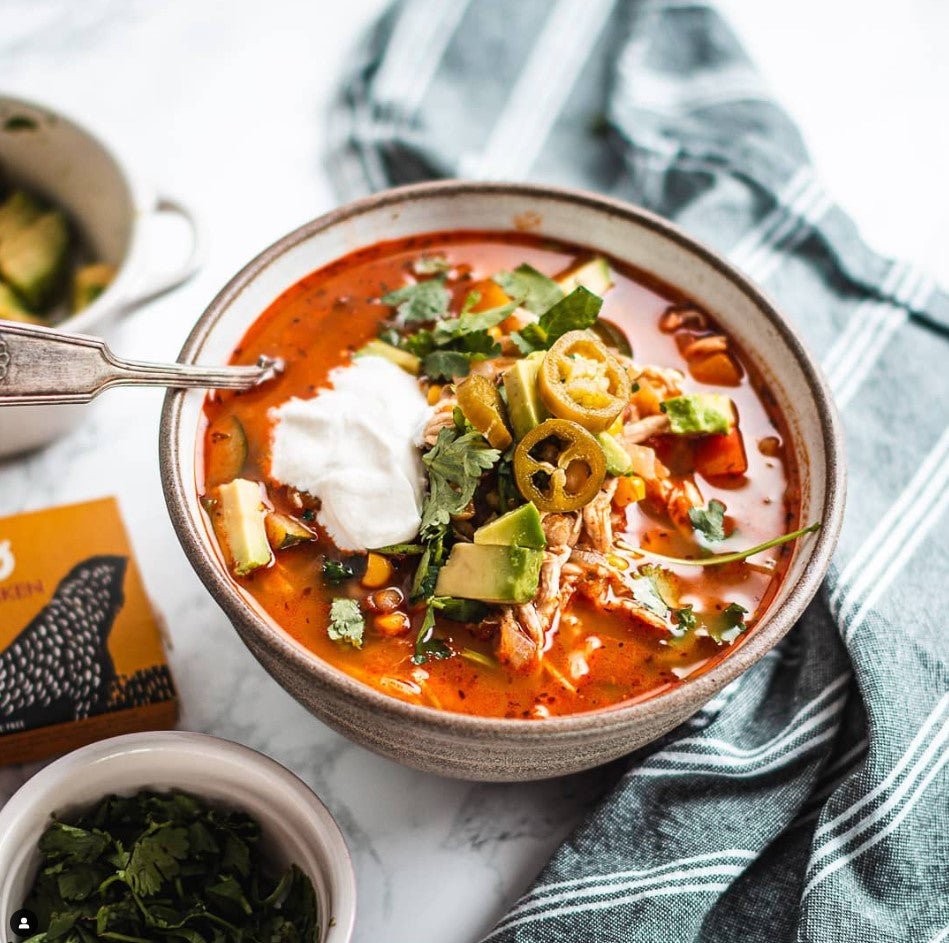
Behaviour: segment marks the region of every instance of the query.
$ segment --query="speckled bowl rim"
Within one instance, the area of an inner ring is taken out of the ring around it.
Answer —
[[[837,411],[824,378],[795,332],[765,293],[724,259],[663,218],[627,203],[581,190],[531,184],[447,180],[397,187],[351,202],[301,226],[260,253],[229,281],[198,319],[179,356],[179,362],[192,363],[228,306],[260,273],[284,253],[311,236],[367,212],[432,198],[502,195],[560,201],[628,220],[663,235],[714,268],[750,299],[787,344],[805,378],[819,416],[825,457],[826,497],[809,563],[780,608],[766,613],[761,623],[734,653],[689,682],[645,700],[540,721],[474,716],[412,704],[379,692],[320,659],[249,605],[218,561],[207,552],[187,509],[187,491],[196,485],[182,480],[178,436],[185,391],[169,391],[165,398],[160,425],[159,459],[163,490],[173,526],[196,573],[241,634],[249,636],[278,660],[290,662],[347,700],[401,720],[452,735],[460,733],[476,741],[543,740],[553,737],[571,739],[612,726],[628,726],[657,712],[688,715],[759,660],[789,632],[816,593],[829,566],[843,520],[846,480],[843,436]]]

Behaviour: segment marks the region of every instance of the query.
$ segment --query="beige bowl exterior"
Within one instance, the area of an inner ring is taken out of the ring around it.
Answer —
[[[483,781],[520,781],[558,776],[602,764],[654,740],[689,717],[775,645],[799,618],[825,574],[841,523],[845,486],[842,434],[824,379],[797,337],[766,296],[725,261],[665,221],[638,208],[587,193],[530,185],[447,181],[394,189],[340,208],[296,230],[259,255],[224,288],[201,317],[181,353],[181,362],[224,363],[254,320],[282,292],[305,275],[362,246],[426,232],[450,230],[525,230],[588,247],[652,274],[705,307],[738,342],[773,391],[790,426],[801,483],[803,520],[823,520],[822,531],[799,544],[780,592],[755,629],[733,654],[709,671],[652,700],[540,722],[472,717],[405,703],[375,691],[319,659],[284,633],[228,575],[200,508],[196,488],[197,439],[203,394],[193,391],[168,393],[162,415],[160,457],[164,491],[172,521],[191,564],[256,657],[276,680],[315,715],[356,742],[407,765],[448,776]]]

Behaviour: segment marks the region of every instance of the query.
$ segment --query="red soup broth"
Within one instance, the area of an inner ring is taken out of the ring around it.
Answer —
[[[273,565],[237,581],[287,634],[324,661],[390,696],[458,713],[521,719],[573,714],[643,700],[674,688],[722,659],[750,634],[776,592],[791,556],[790,547],[779,547],[745,562],[713,567],[670,566],[679,580],[682,604],[713,613],[734,602],[746,609],[748,629],[736,644],[722,646],[705,634],[677,640],[596,608],[576,594],[555,632],[550,633],[540,672],[521,673],[458,656],[413,665],[414,638],[424,612],[412,612],[412,633],[391,639],[373,631],[371,618],[361,650],[332,641],[327,634],[329,606],[337,592],[320,578],[323,560],[341,554],[322,532],[318,540],[278,553]],[[243,476],[267,482],[270,501],[279,512],[300,513],[285,490],[270,480],[270,411],[292,397],[310,398],[329,385],[328,372],[349,362],[354,351],[372,339],[392,312],[377,299],[402,284],[410,264],[422,254],[444,254],[467,283],[526,262],[547,275],[564,270],[585,251],[527,234],[459,232],[431,234],[383,243],[357,251],[303,278],[274,301],[248,330],[231,362],[249,365],[262,355],[281,359],[286,367],[276,379],[248,393],[217,392],[207,397],[201,447],[206,467],[220,441],[219,430],[234,416],[242,423],[249,444]],[[711,480],[695,476],[704,497],[723,501],[745,548],[792,530],[799,523],[798,490],[784,422],[769,391],[733,342],[729,348],[741,367],[741,381],[726,391],[736,405],[749,463],[745,476]],[[629,337],[637,363],[675,367],[687,374],[689,390],[715,389],[693,379],[681,351],[682,337],[660,329],[660,319],[672,308],[690,302],[648,275],[611,261],[615,284],[605,295],[601,316],[619,325]],[[625,509],[628,542],[670,556],[695,555],[667,520],[642,502]],[[483,654],[494,662],[493,640],[477,628],[439,619],[437,631],[454,649]],[[397,562],[391,583],[407,593],[417,558]],[[674,470],[676,455],[664,453],[660,443],[658,454]]]

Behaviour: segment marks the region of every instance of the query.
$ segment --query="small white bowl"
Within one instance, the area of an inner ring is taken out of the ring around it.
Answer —
[[[202,242],[194,215],[174,198],[147,191],[135,182],[113,149],[79,123],[44,105],[0,95],[0,174],[6,183],[34,190],[67,213],[79,230],[83,243],[94,259],[114,266],[117,271],[112,283],[93,304],[57,325],[73,333],[105,335],[116,319],[184,283],[199,269],[203,253]],[[84,406],[28,407],[6,407],[0,411],[0,456],[10,455],[46,444],[81,422],[89,408]],[[191,229],[191,246],[187,258],[174,269],[162,271],[150,260],[143,234],[149,216],[163,213],[181,216]]]
[[[271,759],[236,743],[200,734],[172,731],[131,734],[101,741],[76,750],[45,768],[21,787],[0,812],[0,926],[5,932],[12,914],[22,906],[41,860],[36,845],[52,814],[67,817],[111,793],[132,794],[145,788],[161,791],[179,789],[213,802],[247,812],[261,824],[264,851],[278,868],[295,863],[311,878],[320,904],[321,943],[348,943],[352,937],[356,902],[355,877],[345,840],[328,810],[300,779]]]

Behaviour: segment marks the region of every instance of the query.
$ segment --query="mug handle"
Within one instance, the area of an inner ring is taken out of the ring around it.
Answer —
[[[190,209],[173,197],[162,195],[158,195],[150,214],[170,213],[179,216],[187,223],[190,230],[191,248],[185,261],[176,269],[169,272],[155,274],[149,277],[144,287],[123,304],[124,311],[130,311],[158,298],[183,284],[193,277],[202,266],[205,255],[205,237],[196,217]]]

